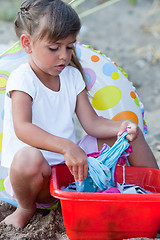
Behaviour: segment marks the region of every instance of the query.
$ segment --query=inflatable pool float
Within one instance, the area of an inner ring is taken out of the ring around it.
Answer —
[[[92,105],[99,116],[102,116],[110,119],[117,120],[126,119],[128,118],[136,122],[144,133],[146,130],[146,126],[143,120],[144,109],[136,90],[126,76],[126,74],[119,68],[115,62],[113,62],[107,57],[99,51],[94,50],[90,47],[77,42],[75,45],[77,55],[80,62],[83,68],[87,81],[88,94]],[[7,80],[11,72],[17,67],[21,64],[28,61],[28,56],[22,48],[22,47],[18,41],[8,50],[0,56],[0,161],[1,159],[1,155],[3,132],[4,104],[4,98]],[[0,165],[0,199],[9,199],[10,203],[10,198],[6,193],[4,187],[4,180],[8,173],[8,169],[4,168]]]
[[[127,75],[120,67],[118,67],[116,63],[111,61],[111,59],[107,57],[99,51],[94,50],[93,48],[88,45],[84,45],[78,42],[75,46],[77,55],[79,60],[80,61],[87,80],[87,87],[89,94],[89,98],[91,103],[98,115],[114,120],[130,119],[137,123],[143,132],[146,133],[147,128],[145,122],[143,118],[144,113],[144,109],[143,105],[140,100],[136,90],[132,83],[128,80]]]

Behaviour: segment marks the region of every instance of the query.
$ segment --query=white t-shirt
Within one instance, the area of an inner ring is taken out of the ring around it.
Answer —
[[[75,136],[75,132],[73,119],[73,115],[75,111],[77,95],[85,88],[85,84],[81,74],[75,67],[68,66],[61,72],[60,77],[60,90],[57,92],[51,90],[44,85],[37,77],[31,68],[28,63],[20,65],[16,70],[14,70],[11,74],[8,80],[7,85],[5,99],[5,111],[4,122],[3,135],[2,154],[2,158],[1,165],[5,167],[9,168],[16,152],[23,147],[28,145],[21,141],[16,137],[13,125],[12,114],[12,105],[10,96],[10,92],[14,90],[22,91],[28,94],[32,97],[32,123],[38,126],[44,130],[54,135],[68,139],[74,142],[76,141]],[[43,150],[41,150],[45,159],[48,161],[49,165],[55,165],[64,162],[64,158],[63,155]]]

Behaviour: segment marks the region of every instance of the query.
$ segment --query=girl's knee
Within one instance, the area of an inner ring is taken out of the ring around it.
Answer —
[[[18,172],[25,174],[29,174],[32,175],[37,174],[38,171],[39,173],[42,166],[44,163],[44,161],[46,165],[47,163],[42,154],[38,149],[31,147],[24,147],[15,154],[11,167],[11,170],[15,170],[18,174]]]

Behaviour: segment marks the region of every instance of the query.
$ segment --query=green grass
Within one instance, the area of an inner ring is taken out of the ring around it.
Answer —
[[[5,21],[12,21],[14,20],[16,16],[18,11],[19,11],[20,3],[21,5],[22,0],[0,0],[0,7],[1,5],[0,12],[0,20]]]
[[[15,18],[22,2],[22,0],[0,0],[0,20],[5,21],[10,21],[12,22]],[[101,6],[100,5],[95,7],[92,6],[91,9],[89,9],[86,11],[80,13],[80,17],[82,17],[88,15],[93,11],[93,12],[98,11],[99,8],[104,7],[113,3],[117,1],[115,0],[105,0]],[[89,0],[75,0],[72,5],[74,9],[75,8],[79,13],[79,5],[83,4],[84,3]],[[137,5],[136,4],[138,0],[128,0],[130,4],[135,5]],[[64,1],[69,3],[72,0],[64,0]],[[93,3],[92,1],[91,3]]]
[[[129,3],[132,5],[136,5],[138,1],[139,0],[129,0]]]

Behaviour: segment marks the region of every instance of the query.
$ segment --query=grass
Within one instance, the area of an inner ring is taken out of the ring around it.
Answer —
[[[12,21],[14,20],[16,16],[18,11],[19,11],[20,3],[21,5],[22,0],[0,0],[0,7],[1,5],[0,12],[0,20],[5,21]]]
[[[98,1],[99,2],[97,6],[97,2],[97,1],[93,0],[62,0],[68,3],[71,3],[71,6],[79,13],[80,17],[81,18],[87,16],[100,10],[101,9],[117,2],[121,0],[104,0]],[[0,20],[5,21],[11,21],[11,22],[15,19],[16,15],[19,10],[20,5],[22,1],[23,0],[0,0],[0,7],[1,5],[0,12]],[[81,7],[80,5],[86,4],[84,3],[88,1],[90,1],[91,5],[91,8],[81,12],[78,11],[82,8]],[[136,4],[138,0],[127,0],[133,5],[135,5]],[[95,6],[93,8],[93,2],[95,2]]]
[[[132,5],[136,5],[138,1],[139,0],[129,0],[129,3]]]

